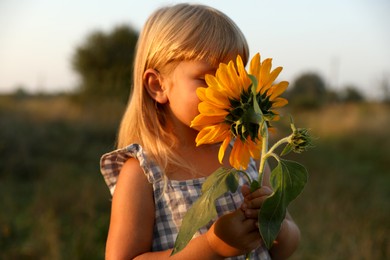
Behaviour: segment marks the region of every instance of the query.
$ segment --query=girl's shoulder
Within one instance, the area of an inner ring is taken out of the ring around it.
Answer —
[[[108,187],[110,191],[111,195],[113,195],[119,175],[125,163],[131,158],[138,159],[139,165],[143,172],[146,176],[149,183],[153,183],[161,179],[162,177],[161,171],[159,167],[149,160],[146,153],[140,144],[132,144],[127,147],[115,150],[105,154],[101,157],[100,162],[100,170]]]

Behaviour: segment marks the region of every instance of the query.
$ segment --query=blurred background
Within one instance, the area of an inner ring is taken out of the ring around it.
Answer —
[[[116,132],[129,95],[134,48],[139,32],[150,13],[160,6],[181,1],[97,1],[1,0],[0,5],[0,259],[103,259],[110,212],[110,195],[99,170],[100,155],[115,148]],[[388,259],[390,255],[390,242],[388,236],[390,229],[390,75],[390,2],[386,0],[355,0],[314,2],[307,0],[285,1],[203,1],[196,2],[212,6],[224,12],[235,21],[247,37],[252,55],[259,51],[263,58],[273,57],[273,67],[284,66],[279,79],[291,82],[286,95],[290,103],[281,113],[283,118],[275,125],[280,129],[275,137],[289,134],[289,114],[293,115],[297,127],[308,127],[316,138],[314,148],[302,154],[288,156],[307,166],[310,176],[309,181],[302,195],[289,207],[302,232],[301,245],[292,259]]]

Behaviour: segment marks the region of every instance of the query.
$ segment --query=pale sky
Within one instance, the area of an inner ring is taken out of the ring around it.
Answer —
[[[280,66],[284,68],[278,79],[292,82],[301,74],[307,72],[317,72],[326,82],[337,90],[347,85],[353,85],[370,97],[378,97],[381,93],[380,85],[383,80],[390,81],[390,0],[328,0],[324,1],[302,0],[199,0],[194,2],[212,6],[224,12],[236,22],[248,39],[252,55],[260,51],[262,58],[273,57],[273,66]],[[112,0],[108,1],[92,0],[0,0],[0,92],[13,92],[19,85],[32,92],[41,91],[55,92],[60,91],[72,91],[77,84],[77,74],[72,70],[71,61],[75,48],[84,42],[89,33],[96,30],[108,32],[118,25],[126,24],[140,30],[149,15],[157,8],[164,5],[183,1],[149,0]]]

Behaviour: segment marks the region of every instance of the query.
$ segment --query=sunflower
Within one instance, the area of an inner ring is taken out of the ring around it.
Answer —
[[[271,71],[272,59],[267,59],[261,63],[259,54],[256,54],[251,61],[248,75],[240,56],[237,56],[236,65],[232,60],[227,64],[221,63],[218,68],[215,75],[206,75],[205,78],[208,88],[198,88],[196,92],[201,102],[198,107],[200,114],[195,117],[191,124],[191,127],[200,130],[195,140],[197,145],[217,143],[222,143],[219,150],[218,158],[221,164],[227,148],[231,141],[234,141],[233,147],[229,159],[231,166],[237,169],[246,169],[251,158],[260,159],[261,143],[261,136],[259,136],[261,124],[265,123],[269,125],[270,121],[277,120],[279,115],[273,109],[287,105],[287,100],[279,96],[287,89],[288,82],[284,81],[274,85],[273,83],[283,68],[279,67]],[[257,104],[261,112],[256,110]]]

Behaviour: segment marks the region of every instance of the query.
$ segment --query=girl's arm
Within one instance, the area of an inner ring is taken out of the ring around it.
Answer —
[[[293,254],[296,250],[299,244],[300,240],[300,231],[298,227],[291,217],[288,211],[284,220],[282,223],[281,229],[273,245],[270,250],[270,253],[273,259],[286,259]]]
[[[106,248],[106,259],[177,259],[222,259],[227,256],[243,254],[250,251],[259,244],[260,238],[256,229],[254,220],[246,218],[241,210],[228,214],[218,219],[207,233],[191,240],[189,244],[180,252],[169,258],[172,250],[168,250],[160,252],[150,252],[152,246],[155,208],[154,207],[153,191],[152,186],[148,181],[136,159],[129,159],[124,165],[119,176],[113,198],[112,204],[110,224]],[[232,241],[228,241],[230,237],[236,238]]]
[[[139,162],[135,159],[129,159],[123,166],[119,175],[112,201],[111,216],[106,248],[106,259],[131,259],[140,254],[150,251],[152,240],[154,220],[154,211],[153,192],[152,187],[139,165]]]

